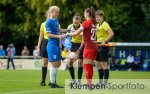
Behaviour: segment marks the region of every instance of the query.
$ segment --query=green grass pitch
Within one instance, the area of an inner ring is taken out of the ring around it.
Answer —
[[[51,88],[47,85],[45,87],[41,87],[39,83],[40,83],[41,77],[41,71],[39,70],[0,70],[0,94],[65,94],[65,89],[53,89]],[[110,71],[110,78],[113,79],[150,79],[150,72],[137,72],[119,71]],[[58,71],[57,78],[57,84],[62,85],[60,86],[65,86],[65,79],[70,79],[69,71],[67,70],[63,70],[65,71]],[[97,71],[94,71],[94,77],[92,78],[96,79],[98,78],[98,74]],[[49,70],[48,73],[46,81],[47,84],[49,83]],[[83,74],[83,78],[85,78],[85,71]],[[77,76],[77,70],[76,72],[76,78]]]

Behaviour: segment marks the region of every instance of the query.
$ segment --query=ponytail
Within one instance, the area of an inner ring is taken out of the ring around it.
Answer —
[[[95,13],[95,9],[92,7],[90,8],[91,12],[91,17],[93,21],[94,24],[96,24],[96,20]]]
[[[96,10],[92,7],[88,8],[84,11],[90,14],[89,15],[95,25],[96,23],[95,11]]]

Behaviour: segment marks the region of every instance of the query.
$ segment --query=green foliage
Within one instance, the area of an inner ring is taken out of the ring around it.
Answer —
[[[31,49],[37,44],[40,26],[43,21],[45,21],[45,16],[44,18],[45,13],[49,6],[54,5],[56,5],[60,7],[60,13],[59,17],[60,23],[62,28],[66,28],[68,25],[72,23],[72,18],[74,14],[78,12],[81,16],[83,22],[84,18],[83,13],[86,8],[92,6],[97,10],[100,9],[104,11],[106,20],[110,25],[115,33],[115,37],[111,40],[114,41],[124,41],[124,42],[128,41],[135,42],[149,42],[150,32],[149,34],[150,26],[150,1],[148,0],[87,0],[36,0],[0,0],[0,43],[6,45],[12,42],[12,43],[24,45],[24,44],[29,45]]]

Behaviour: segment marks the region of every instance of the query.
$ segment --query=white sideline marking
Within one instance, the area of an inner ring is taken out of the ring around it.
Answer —
[[[31,80],[27,81],[21,80],[10,80],[0,79],[0,81],[6,81],[10,82],[8,81],[13,82],[37,82],[39,81]]]
[[[27,93],[38,92],[49,91],[54,90],[58,90],[58,88],[54,89],[50,89],[40,90],[29,91],[25,91],[15,92],[4,93],[0,93],[1,94],[18,94]]]

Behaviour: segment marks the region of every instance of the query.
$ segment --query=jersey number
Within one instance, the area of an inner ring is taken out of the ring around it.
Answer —
[[[94,41],[96,40],[96,28],[92,28],[91,31],[92,36],[91,34],[91,40]]]

